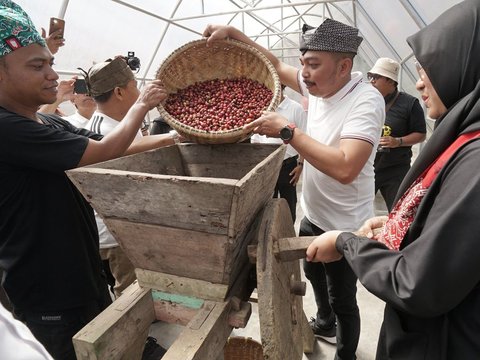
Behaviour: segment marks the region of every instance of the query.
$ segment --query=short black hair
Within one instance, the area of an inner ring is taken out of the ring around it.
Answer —
[[[111,97],[113,93],[114,89],[113,89],[109,91],[100,95],[93,97],[94,100],[98,103],[104,103],[108,101]]]
[[[356,55],[355,53],[349,52],[332,52],[332,56],[334,57],[337,62],[346,58],[350,58],[352,61],[353,63],[354,58]]]

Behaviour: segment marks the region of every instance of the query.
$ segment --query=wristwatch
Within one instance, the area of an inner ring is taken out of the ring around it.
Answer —
[[[280,138],[283,140],[284,144],[288,144],[290,142],[294,135],[294,131],[296,127],[296,125],[294,124],[288,124],[280,130]]]
[[[170,130],[169,133],[171,135],[174,142],[174,144],[178,144],[182,141],[180,141],[180,136],[176,130]]]

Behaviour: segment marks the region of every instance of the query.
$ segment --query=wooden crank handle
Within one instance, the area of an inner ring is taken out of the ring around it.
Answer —
[[[302,236],[300,237],[282,238],[278,240],[278,249],[275,253],[276,257],[283,261],[291,261],[299,259],[305,258],[306,254],[306,250],[311,243],[317,236]],[[382,228],[377,228],[373,230],[374,235],[381,233]],[[358,235],[357,231],[352,233]]]
[[[245,328],[251,315],[252,311],[252,307],[250,302],[244,301],[235,296],[230,299],[231,310],[228,315],[228,321],[229,325],[235,328]]]

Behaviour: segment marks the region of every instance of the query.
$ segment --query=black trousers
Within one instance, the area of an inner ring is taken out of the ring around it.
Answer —
[[[340,260],[330,263],[316,263],[304,261],[304,269],[305,275],[312,285],[318,310],[316,315],[320,317],[322,323],[329,326],[328,322],[333,322],[336,317],[337,323],[337,351],[335,357],[338,360],[351,360],[356,359],[355,353],[358,345],[360,333],[360,318],[359,311],[356,299],[356,293],[357,289],[356,284],[357,278],[344,258]],[[301,221],[299,233],[300,236],[309,236],[322,235],[324,231],[310,222],[305,216]],[[331,315],[335,313],[335,317]]]
[[[291,212],[293,223],[295,223],[296,218],[296,214],[297,196],[296,187],[290,183],[291,177],[289,174],[294,170],[297,165],[297,160],[298,156],[294,156],[284,160],[277,181],[275,188],[273,198],[284,198],[287,202]]]
[[[107,287],[105,287],[105,295],[93,302],[81,307],[58,311],[34,312],[22,312],[16,316],[25,323],[39,342],[43,344],[46,349],[55,360],[77,360],[72,341],[72,337],[107,307],[112,302]]]
[[[385,201],[389,213],[392,209],[394,204],[394,200],[397,194],[400,185],[409,169],[410,169],[410,165],[398,165],[400,166],[375,171],[375,194],[380,190],[381,194]]]

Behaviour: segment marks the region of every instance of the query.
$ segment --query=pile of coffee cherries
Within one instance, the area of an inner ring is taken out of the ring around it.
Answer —
[[[272,91],[259,82],[246,78],[239,78],[235,79],[218,79],[195,83],[169,96],[165,104],[165,110],[178,121],[193,128],[209,132],[226,131],[242,127],[245,124],[257,119],[268,106],[273,96]]]

